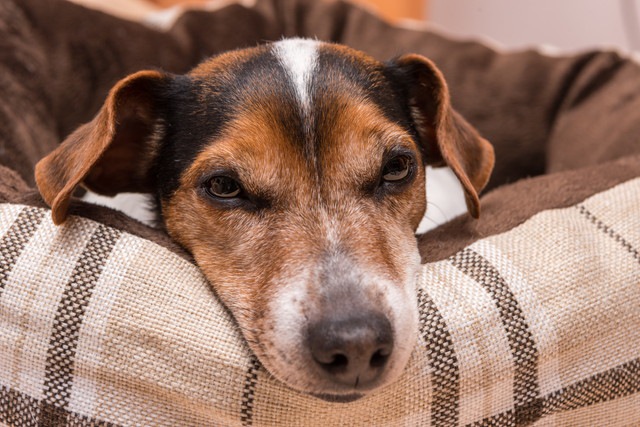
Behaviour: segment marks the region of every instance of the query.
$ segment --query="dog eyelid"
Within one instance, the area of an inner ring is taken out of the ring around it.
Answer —
[[[220,168],[210,172],[202,177],[198,182],[197,190],[201,197],[204,197],[213,207],[221,209],[240,209],[249,212],[254,212],[270,208],[271,206],[271,201],[267,194],[255,193],[247,190],[234,170]]]
[[[396,182],[404,180],[411,172],[411,166],[412,160],[407,156],[402,155],[398,155],[390,159],[385,165],[382,170],[382,177],[383,181],[390,182]]]
[[[415,151],[410,148],[403,146],[397,146],[390,149],[386,150],[382,158],[382,164],[376,177],[363,186],[364,191],[374,195],[379,201],[388,195],[396,194],[404,191],[413,180],[417,174],[417,163]]]
[[[218,175],[210,178],[206,183],[206,190],[209,195],[224,199],[228,199],[238,197],[242,191],[240,184],[234,179],[230,177],[222,175]]]
[[[382,166],[380,174],[380,185],[388,184],[393,185],[400,185],[408,181],[414,174],[416,163],[416,157],[413,151],[409,148],[402,146],[397,146],[390,149],[383,155]]]

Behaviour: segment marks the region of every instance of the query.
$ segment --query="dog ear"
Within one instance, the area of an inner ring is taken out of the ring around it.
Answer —
[[[55,224],[61,224],[66,218],[68,205],[76,187],[82,183],[89,189],[98,193],[111,196],[121,192],[150,192],[154,181],[149,172],[162,133],[158,98],[161,87],[170,79],[169,75],[156,71],[141,71],[119,81],[111,90],[105,102],[93,120],[77,129],[57,148],[38,163],[35,169],[35,179],[41,195],[52,210],[52,217]]]
[[[478,194],[488,182],[494,163],[494,151],[492,145],[486,140],[460,115],[451,108],[448,88],[442,74],[432,62],[423,56],[415,54],[407,54],[396,59],[392,65],[398,70],[406,88],[411,115],[426,155],[427,163],[434,166],[449,166],[462,184],[469,213],[475,218],[479,218],[480,206]]]

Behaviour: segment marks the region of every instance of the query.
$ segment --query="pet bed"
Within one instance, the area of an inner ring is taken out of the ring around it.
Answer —
[[[184,12],[165,30],[122,20],[60,0],[8,0],[0,3],[0,243],[0,422],[12,426],[128,426],[281,425],[304,426],[620,425],[640,424],[640,65],[613,52],[595,52],[551,58],[534,51],[501,53],[476,42],[450,40],[432,31],[391,26],[363,9],[341,1],[325,3],[308,0],[258,0],[252,4],[228,4],[216,10]],[[72,218],[62,227],[53,226],[48,209],[33,188],[33,165],[72,130],[95,113],[110,86],[125,74],[152,66],[182,73],[207,55],[285,36],[313,37],[341,42],[383,59],[405,52],[418,52],[435,60],[450,84],[454,106],[495,145],[497,164],[479,221],[461,216],[418,238],[424,264],[417,285],[420,319],[419,339],[406,371],[396,383],[351,403],[332,403],[291,390],[271,376],[250,353],[232,319],[188,255],[160,232],[114,211],[76,201],[71,208]]]

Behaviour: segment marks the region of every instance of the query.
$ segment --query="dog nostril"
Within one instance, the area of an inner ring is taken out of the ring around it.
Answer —
[[[329,361],[324,362],[316,359],[316,361],[322,368],[331,373],[337,373],[346,370],[349,363],[347,356],[343,354],[338,353],[330,357]]]
[[[308,343],[311,356],[315,363],[327,374],[327,378],[334,382],[350,386],[366,386],[372,383],[382,375],[392,353],[394,345],[393,330],[388,319],[380,313],[374,312],[367,312],[341,318],[325,318],[310,325],[308,331]]]
[[[369,363],[372,368],[380,368],[384,366],[387,362],[389,358],[390,352],[384,349],[380,349],[374,353],[371,358]]]

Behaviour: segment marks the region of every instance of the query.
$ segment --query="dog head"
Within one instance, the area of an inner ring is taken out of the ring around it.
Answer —
[[[404,369],[416,342],[417,330],[415,279],[420,260],[414,233],[425,211],[425,165],[450,166],[463,185],[470,214],[479,216],[478,193],[487,182],[493,163],[493,148],[450,107],[448,91],[442,75],[430,61],[420,55],[407,55],[385,63],[340,45],[295,39],[218,55],[181,77],[157,71],[143,71],[125,78],[113,87],[98,115],[67,138],[59,147],[36,166],[36,180],[57,224],[64,221],[72,191],[81,184],[98,193],[112,195],[121,192],[147,192],[156,194],[162,221],[171,236],[193,254],[195,260],[236,319],[250,347],[273,375],[296,389],[323,396],[353,397],[394,381]]]

